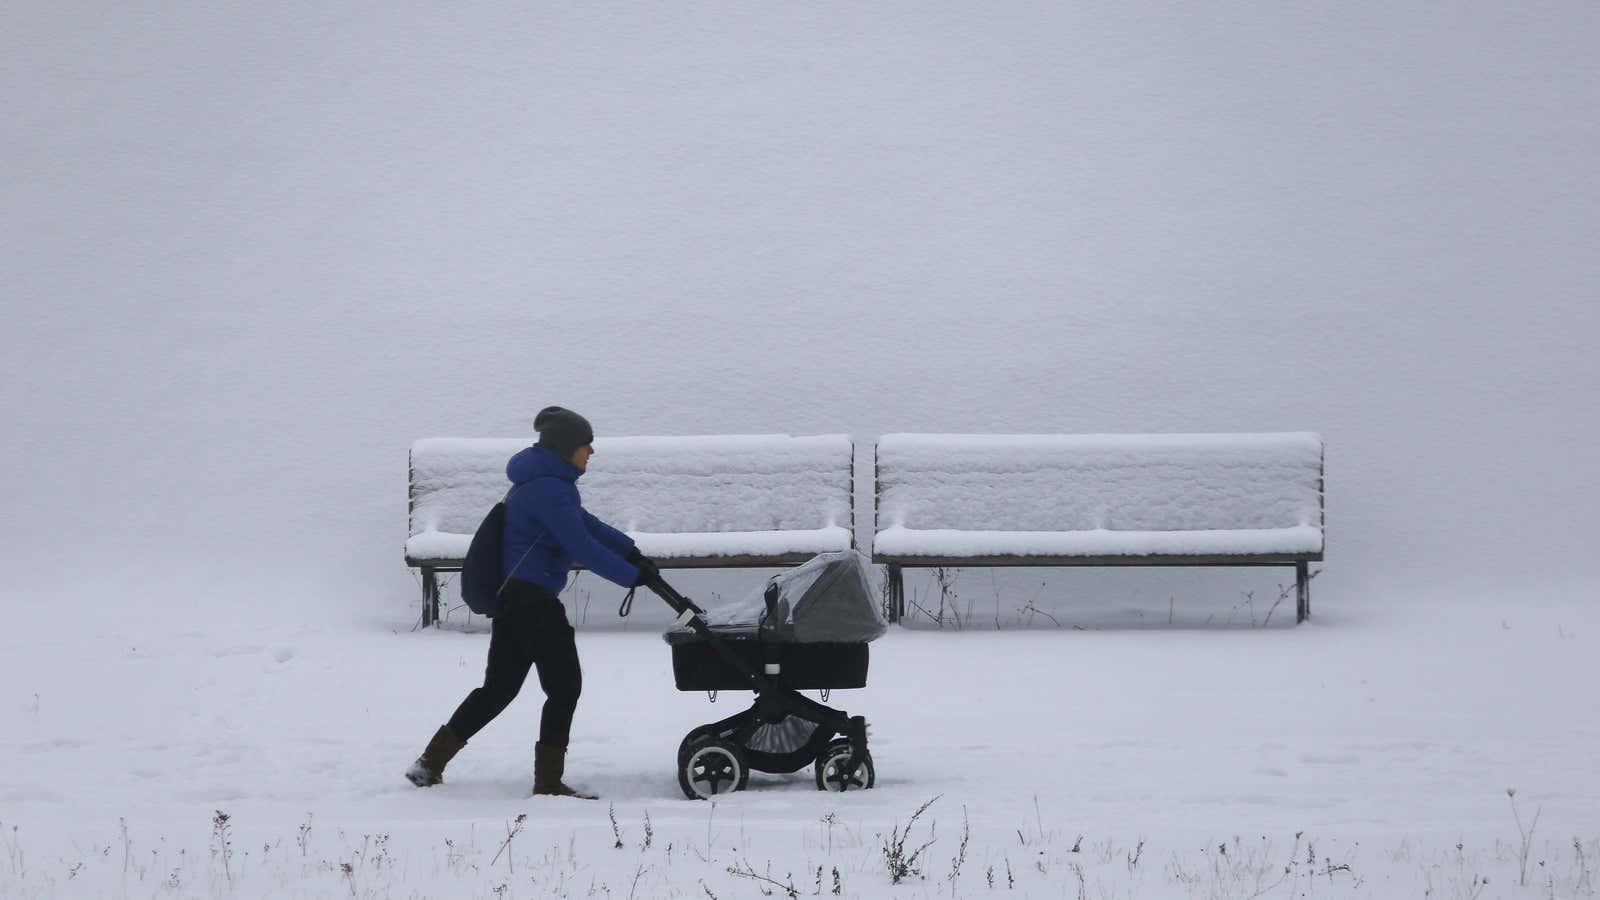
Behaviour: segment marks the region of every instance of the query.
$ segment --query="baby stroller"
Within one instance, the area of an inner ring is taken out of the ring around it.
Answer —
[[[872,597],[863,556],[854,550],[823,554],[769,581],[761,593],[735,605],[707,613],[658,577],[649,586],[680,615],[679,625],[663,636],[672,649],[676,688],[683,691],[753,690],[754,704],[733,716],[692,729],[682,740],[677,755],[678,781],[687,798],[702,799],[746,788],[750,770],[790,774],[814,764],[817,789],[838,791],[874,787],[875,771],[868,748],[866,720],[809,699],[799,691],[844,689],[865,687],[868,667],[868,642],[884,634],[887,627]]]

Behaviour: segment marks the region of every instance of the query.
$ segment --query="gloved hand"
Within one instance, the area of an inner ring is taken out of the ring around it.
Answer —
[[[638,569],[638,576],[635,581],[633,587],[645,586],[659,577],[659,569],[655,562],[635,548],[627,557],[627,561]]]

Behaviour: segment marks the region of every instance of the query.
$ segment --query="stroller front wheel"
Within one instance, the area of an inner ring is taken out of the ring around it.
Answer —
[[[854,771],[846,772],[852,752],[850,741],[844,740],[833,741],[818,757],[815,766],[816,789],[837,792],[872,788],[875,783],[875,770],[870,753],[863,750]]]
[[[736,745],[712,735],[705,735],[691,742],[679,758],[679,784],[688,799],[709,799],[717,795],[745,789],[748,783],[749,769],[741,751]]]

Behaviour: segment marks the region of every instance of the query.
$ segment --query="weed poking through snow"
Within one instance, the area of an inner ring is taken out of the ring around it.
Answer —
[[[797,900],[799,894],[792,881],[792,875],[786,875],[787,882],[781,882],[771,877],[769,863],[768,872],[764,875],[755,871],[746,859],[740,864],[728,867],[726,871],[729,875],[753,880],[761,883],[768,884],[784,892],[790,900]],[[769,890],[762,888],[764,894],[770,894]]]
[[[1542,806],[1537,809],[1532,822],[1528,827],[1524,828],[1515,802],[1516,788],[1512,787],[1506,791],[1521,838],[1521,845],[1519,849],[1520,875],[1519,886],[1527,887],[1528,863],[1533,835],[1538,823],[1539,818],[1542,813]]]
[[[955,883],[959,876],[961,868],[965,861],[970,837],[970,830],[966,805],[963,805],[963,832],[957,855],[953,860],[950,874],[947,878],[951,885],[953,894]]]
[[[223,811],[217,810],[213,820],[213,832],[212,855],[214,859],[220,856],[228,882],[232,884],[232,877],[230,864],[232,856],[230,816]]]
[[[923,852],[935,841],[931,838],[911,853],[907,854],[905,846],[915,822],[941,795],[936,795],[920,807],[913,813],[902,831],[897,823],[892,827],[891,838],[883,842],[882,849],[892,884],[899,884],[911,875],[921,875],[918,862]]]
[[[491,867],[509,847],[514,839],[521,831],[527,818],[526,814],[519,814],[511,823],[507,823],[507,836],[500,846],[490,863]],[[508,864],[508,871],[514,873],[513,854],[507,854]]]

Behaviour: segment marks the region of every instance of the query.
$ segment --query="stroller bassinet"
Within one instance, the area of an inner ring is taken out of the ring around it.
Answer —
[[[707,613],[659,579],[649,586],[683,616],[682,625],[663,636],[672,649],[675,683],[681,691],[752,690],[756,696],[751,707],[726,719],[692,729],[679,746],[679,784],[691,799],[744,788],[750,770],[788,773],[815,764],[817,788],[836,790],[871,786],[876,779],[867,745],[866,721],[806,698],[798,691],[858,688],[866,686],[869,643],[887,630],[872,594],[863,557],[854,550],[825,554],[768,581],[763,590],[739,603]]]

